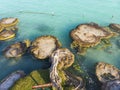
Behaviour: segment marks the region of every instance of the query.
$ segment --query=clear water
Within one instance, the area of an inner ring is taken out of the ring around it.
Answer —
[[[23,70],[27,73],[29,73],[33,70],[41,68],[45,68],[49,67],[50,64],[46,61],[40,61],[36,60],[30,55],[25,55],[18,60],[11,59],[9,60],[5,58],[2,54],[2,50],[7,46],[15,42],[21,41],[25,39],[28,39],[33,40],[37,37],[43,35],[53,35],[57,37],[60,40],[64,47],[70,48],[71,39],[69,36],[69,32],[79,24],[82,23],[95,22],[103,26],[107,26],[110,23],[120,23],[120,11],[119,13],[120,5],[120,0],[0,0],[0,18],[9,17],[15,17],[19,18],[20,21],[19,26],[19,30],[17,34],[16,38],[13,39],[8,41],[4,41],[0,42],[0,80],[1,80],[7,75],[16,70]],[[112,45],[113,46],[109,47],[105,50],[99,49],[101,50],[97,50],[93,48],[92,48],[88,50],[85,56],[81,56],[79,62],[80,60],[81,65],[85,72],[89,77],[88,82],[89,80],[88,86],[88,90],[98,90],[97,85],[95,81],[93,82],[94,78],[95,79],[94,75],[95,71],[95,63],[101,61],[107,62],[112,64],[119,68],[120,69],[119,61],[120,54],[120,50],[119,45],[116,44],[116,43],[118,39],[119,41],[120,37],[116,37],[116,38],[111,39]]]

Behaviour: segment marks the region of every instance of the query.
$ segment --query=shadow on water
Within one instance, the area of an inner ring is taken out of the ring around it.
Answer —
[[[3,56],[0,57],[1,58],[0,67],[1,68],[2,68],[1,72],[3,73],[0,73],[0,80],[1,80],[6,76],[10,74],[12,72],[16,71],[17,70],[21,70],[25,71],[26,74],[29,74],[31,71],[39,69],[45,69],[50,67],[50,64],[48,59],[44,60],[38,60],[34,58],[34,57],[29,54],[24,54],[23,57],[15,59],[15,58],[8,59]]]
[[[44,35],[54,35],[56,32],[53,27],[48,26],[44,24],[40,24],[42,25],[37,25],[39,26],[35,25],[38,26],[34,28],[34,32],[36,32],[34,35],[34,33],[28,36],[29,39],[32,40],[33,40],[38,37]]]
[[[41,34],[45,34],[43,35],[48,34],[52,34],[53,33],[54,35],[54,31],[55,31],[53,27],[48,26],[44,24],[40,24],[42,25],[38,25],[38,27],[36,27],[37,32]]]

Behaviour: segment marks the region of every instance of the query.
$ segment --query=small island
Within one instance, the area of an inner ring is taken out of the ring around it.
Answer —
[[[120,88],[120,70],[114,66],[110,64],[103,62],[99,62],[98,64],[97,62],[96,69],[96,75],[98,79],[102,84],[102,89],[100,90],[119,90]]]
[[[35,39],[32,43],[31,48],[31,52],[34,56],[35,58],[40,59],[42,60],[47,58],[51,55],[53,51],[60,47],[61,47],[61,45],[57,38],[53,36],[47,35],[45,36],[41,36]]]
[[[72,48],[78,48],[78,51],[81,55],[82,53],[83,52],[87,49],[87,48],[95,46],[99,44],[102,39],[108,39],[114,36],[116,34],[111,31],[105,28],[99,26],[98,24],[94,23],[88,23],[86,24],[81,24],[76,27],[76,28],[71,31],[70,36],[72,37],[73,41],[71,45]]]

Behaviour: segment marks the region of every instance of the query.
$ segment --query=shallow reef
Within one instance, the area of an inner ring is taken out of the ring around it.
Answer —
[[[86,90],[85,87],[86,83],[85,85],[85,80],[83,79],[81,75],[81,71],[79,67],[81,67],[77,64],[79,63],[74,62],[74,55],[66,48],[62,48],[55,50],[52,54],[50,58],[51,66],[49,69],[45,70],[36,70],[32,72],[28,75],[27,76],[20,79],[12,86],[10,90],[32,90],[33,87],[33,90],[39,89],[43,89],[44,87],[44,89],[53,90]]]

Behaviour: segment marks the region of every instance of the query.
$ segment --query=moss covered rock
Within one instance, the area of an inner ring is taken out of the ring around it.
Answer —
[[[37,89],[32,89],[32,86],[36,85],[41,84],[49,83],[50,82],[49,75],[49,71],[47,70],[36,70],[30,73],[30,74],[25,77],[18,80],[10,89],[11,90],[35,90]],[[39,90],[41,90],[40,88]]]

